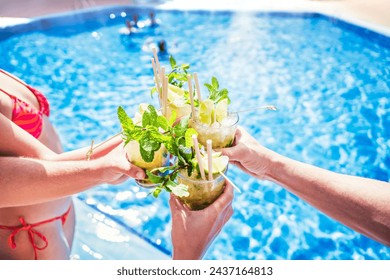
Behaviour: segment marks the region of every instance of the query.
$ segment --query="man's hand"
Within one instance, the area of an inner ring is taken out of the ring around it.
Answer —
[[[173,255],[173,259],[201,259],[212,242],[232,215],[233,211],[232,205],[233,195],[233,189],[231,185],[227,183],[223,192],[217,200],[209,206],[202,210],[198,211],[191,211],[187,206],[182,204],[174,195],[171,195],[170,202],[170,206],[172,214],[172,241],[174,250]]]

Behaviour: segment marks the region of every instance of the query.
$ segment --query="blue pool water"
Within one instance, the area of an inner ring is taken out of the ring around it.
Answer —
[[[130,113],[136,111],[140,102],[158,103],[156,99],[151,99],[149,91],[152,86],[151,52],[147,43],[165,39],[169,50],[179,63],[190,63],[192,71],[198,72],[201,83],[208,82],[213,75],[219,79],[220,85],[230,90],[233,110],[273,103],[280,109],[276,112],[256,112],[241,114],[240,123],[264,145],[286,156],[334,171],[389,181],[390,173],[390,38],[317,14],[259,14],[251,13],[156,11],[161,23],[158,28],[146,28],[130,37],[120,35],[117,30],[124,26],[124,18],[138,12],[143,20],[147,18],[147,11],[115,8],[86,16],[80,24],[81,16],[39,21],[29,25],[0,31],[0,67],[14,73],[41,90],[48,96],[52,107],[51,120],[55,123],[67,151],[89,145],[91,140],[100,141],[118,132],[120,128],[116,116],[116,109],[121,104]],[[235,196],[233,217],[209,249],[205,259],[390,259],[390,249],[355,232],[329,218],[277,185],[253,179],[232,166],[228,174],[244,192]],[[103,185],[80,194],[79,198],[120,222],[128,225],[164,250],[171,251],[170,232],[170,212],[166,193],[156,200],[131,180],[118,186]],[[168,65],[168,56],[160,56],[161,63]],[[11,36],[11,31],[19,33]]]

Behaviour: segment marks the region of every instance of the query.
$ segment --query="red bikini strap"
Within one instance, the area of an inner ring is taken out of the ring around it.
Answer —
[[[20,217],[19,220],[21,224],[21,226],[13,231],[10,235],[8,239],[9,246],[13,249],[17,248],[16,247],[16,243],[15,238],[18,233],[22,231],[27,231],[29,238],[30,243],[31,243],[34,250],[34,259],[37,260],[38,258],[37,251],[40,250],[44,250],[49,244],[47,239],[43,234],[33,228],[38,225],[36,224],[27,224],[23,217]],[[40,247],[37,246],[35,242],[35,236],[39,238],[44,242],[44,246]]]
[[[34,250],[34,259],[37,260],[38,258],[37,250],[44,250],[49,244],[47,239],[45,235],[34,229],[36,227],[40,225],[52,222],[57,220],[61,220],[63,226],[71,209],[71,205],[66,212],[62,215],[57,217],[40,222],[33,224],[28,224],[22,216],[19,219],[21,226],[1,226],[0,224],[0,229],[13,230],[8,239],[8,243],[11,248],[14,249],[16,248],[16,236],[19,232],[23,231],[27,231],[29,238],[30,243],[31,243]],[[41,239],[44,243],[43,247],[38,247],[35,242],[35,237]]]
[[[5,71],[1,69],[0,68],[0,72],[4,74],[18,82],[25,86],[27,86],[27,84],[26,84],[20,80],[16,78],[10,74]]]
[[[27,87],[27,85],[14,77],[8,73],[1,69],[0,68],[0,72],[4,74],[18,82]],[[7,95],[11,98],[16,98],[16,97],[10,94],[4,90],[0,88],[0,92],[1,91]]]
[[[66,212],[61,216],[62,225],[64,225],[70,212],[71,208],[71,205]]]
[[[1,91],[7,95],[11,98],[15,98],[16,97],[10,94],[4,90],[0,88],[0,92]]]

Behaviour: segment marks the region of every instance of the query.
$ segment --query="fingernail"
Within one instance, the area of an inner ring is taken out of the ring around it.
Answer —
[[[143,179],[144,177],[144,173],[140,171],[136,174],[136,177],[139,179]]]

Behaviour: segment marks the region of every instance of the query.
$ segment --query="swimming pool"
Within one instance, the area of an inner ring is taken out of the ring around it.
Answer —
[[[390,173],[390,38],[320,14],[310,13],[257,13],[156,11],[162,25],[156,28],[146,28],[130,37],[120,35],[118,29],[124,26],[124,19],[138,12],[142,19],[147,17],[148,9],[115,8],[42,19],[25,25],[11,27],[0,31],[0,66],[19,76],[46,93],[52,106],[52,118],[67,150],[89,145],[91,139],[100,142],[120,130],[115,111],[120,104],[129,112],[135,112],[140,102],[158,103],[149,94],[153,79],[148,44],[163,38],[167,43],[169,51],[179,63],[190,62],[192,71],[198,72],[201,83],[209,81],[214,74],[223,86],[230,90],[234,108],[239,109],[266,104],[275,104],[280,111],[240,114],[240,123],[267,147],[287,156],[334,171],[389,181]],[[243,191],[234,198],[235,214],[206,254],[205,259],[390,259],[390,249],[351,230],[327,217],[275,184],[255,180],[232,166],[228,174]],[[118,186],[103,185],[78,195],[83,201],[121,223],[126,224],[164,250],[171,251],[168,197],[165,193],[157,200],[148,195],[148,191],[140,189],[132,180]],[[168,64],[168,56],[161,56],[162,64]]]

